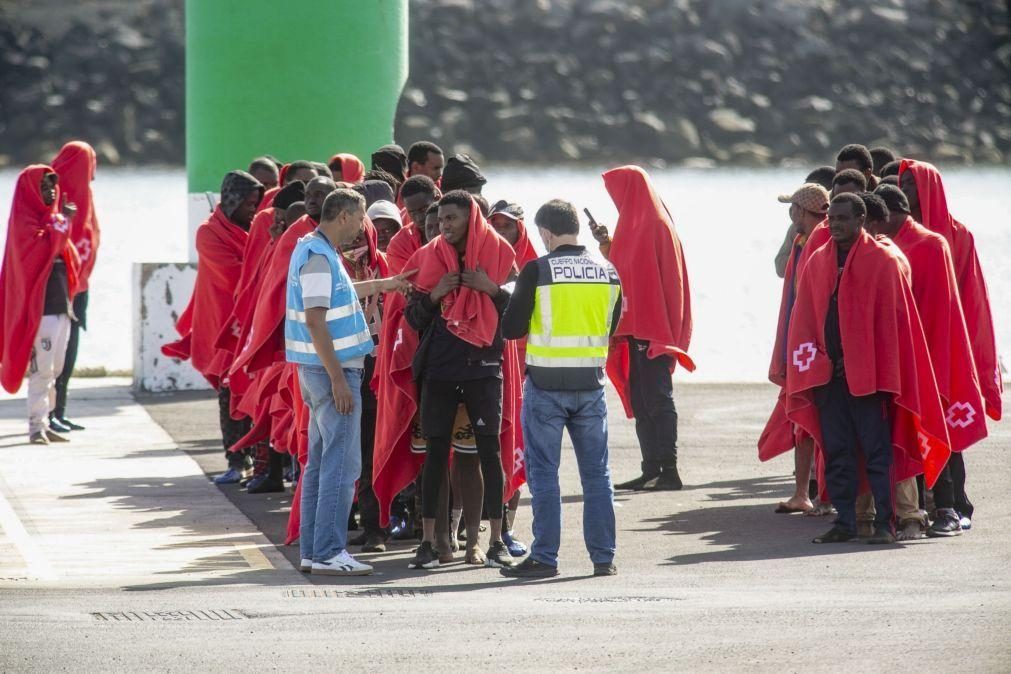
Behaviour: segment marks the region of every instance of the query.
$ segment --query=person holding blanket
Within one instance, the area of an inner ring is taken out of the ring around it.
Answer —
[[[487,223],[470,194],[456,190],[443,196],[438,207],[441,235],[414,254],[405,267],[419,270],[414,281],[416,288],[405,311],[407,322],[423,335],[414,358],[414,370],[422,381],[420,411],[422,431],[428,443],[423,474],[423,539],[409,568],[430,569],[439,566],[439,552],[434,547],[436,518],[446,515],[439,512],[439,495],[447,479],[452,431],[460,401],[464,403],[474,432],[484,484],[484,506],[489,518],[490,545],[486,556],[481,552],[477,538],[479,523],[468,522],[467,562],[500,568],[511,564],[511,555],[502,540],[502,504],[507,497],[504,464],[511,475],[514,467],[512,438],[499,436],[510,432],[515,413],[514,397],[518,379],[515,345],[508,349],[501,333],[501,317],[510,296],[502,287],[514,271],[515,252]]]

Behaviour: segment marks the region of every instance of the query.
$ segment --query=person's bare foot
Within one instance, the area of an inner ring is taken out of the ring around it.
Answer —
[[[896,540],[903,541],[918,540],[924,538],[924,529],[920,521],[914,520],[907,520],[901,524],[896,536]]]
[[[465,561],[468,565],[475,565],[484,566],[486,562],[486,558],[484,553],[481,549],[479,544],[472,545],[468,544],[467,547]]]
[[[799,498],[795,496],[786,501],[779,503],[776,512],[783,513],[792,513],[799,512],[803,513],[811,510],[814,506],[810,499],[803,497]]]
[[[448,534],[444,536],[437,536],[436,544],[436,548],[438,552],[439,562],[442,564],[450,563],[455,561],[454,551],[450,542]]]

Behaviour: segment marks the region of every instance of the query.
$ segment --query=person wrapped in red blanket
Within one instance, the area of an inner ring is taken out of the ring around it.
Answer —
[[[769,380],[781,387],[785,384],[787,364],[786,341],[789,322],[796,296],[800,271],[809,254],[828,239],[827,225],[823,225],[829,202],[829,192],[821,184],[805,183],[791,194],[779,196],[779,202],[790,203],[790,215],[796,234],[787,256],[775,344],[769,371]],[[784,393],[781,389],[776,405],[758,442],[759,460],[767,461],[795,446],[795,492],[791,498],[777,506],[776,513],[809,512],[813,507],[809,494],[809,482],[814,459],[814,445],[810,437],[796,438],[793,426],[786,418]]]
[[[86,329],[90,279],[96,261],[100,238],[99,220],[96,216],[91,184],[95,177],[97,165],[97,157],[95,151],[89,144],[82,141],[71,141],[63,146],[52,162],[52,167],[59,177],[59,186],[68,201],[77,207],[77,212],[70,222],[70,238],[80,258],[81,266],[78,282],[78,291],[73,299],[73,315],[64,364],[55,384],[55,403],[51,416],[50,426],[59,431],[83,430],[82,426],[69,420],[66,415],[66,409],[69,381],[76,363],[81,331]]]
[[[360,391],[362,404],[361,425],[361,451],[362,455],[361,472],[356,489],[356,493],[363,533],[348,544],[362,544],[362,552],[384,552],[387,533],[380,524],[379,505],[373,486],[375,435],[378,403],[371,383],[376,370],[376,356],[367,354],[364,359],[364,369]],[[361,231],[355,239],[342,247],[342,261],[352,280],[356,282],[389,277],[389,268],[385,256],[379,249],[377,228],[366,214]],[[378,344],[383,321],[383,294],[378,294],[361,298],[362,309],[374,343]]]
[[[619,213],[612,242],[603,226],[591,221],[591,228],[605,255],[618,272],[624,295],[622,316],[608,353],[607,372],[622,401],[627,417],[635,419],[642,460],[640,477],[615,485],[615,489],[636,490],[647,488],[662,490],[679,490],[682,484],[677,465],[677,414],[673,398],[671,375],[678,362],[690,372],[696,368],[687,352],[692,334],[691,306],[688,275],[682,246],[669,211],[655,190],[646,172],[638,166],[623,166],[603,173],[605,186]]]
[[[510,245],[487,224],[469,193],[459,191],[447,193],[439,202],[440,235],[414,254],[405,267],[418,270],[412,281],[416,288],[405,310],[407,324],[423,335],[413,359],[412,371],[421,384],[420,405],[422,430],[428,443],[422,480],[423,540],[410,567],[424,569],[436,567],[447,550],[436,550],[435,523],[440,514],[440,492],[445,488],[453,429],[459,403],[465,404],[474,434],[484,480],[484,506],[489,518],[490,545],[486,555],[478,545],[479,522],[468,521],[467,563],[501,567],[511,564],[511,557],[502,540],[502,503],[511,496],[512,480],[503,475],[503,465],[510,478],[514,468],[513,436],[518,429],[518,367],[514,345],[511,350],[501,335],[501,318],[510,294],[501,287],[515,272],[515,255]]]
[[[52,409],[51,393],[56,377],[61,372],[70,328],[71,304],[76,293],[80,260],[69,235],[77,208],[60,195],[58,176],[50,166],[33,165],[22,170],[17,179],[9,217],[3,266],[0,270],[0,297],[2,301],[2,325],[0,329],[0,379],[5,390],[11,393],[18,391],[32,360],[35,364],[29,375],[28,408],[30,442],[40,444],[67,439],[46,427],[46,420]]]
[[[943,407],[953,454],[938,477],[933,489],[936,511],[927,534],[932,537],[947,537],[961,534],[960,515],[967,502],[964,491],[964,466],[960,453],[987,436],[984,407],[970,341],[961,305],[953,263],[948,244],[942,236],[928,230],[912,219],[907,198],[897,186],[883,185],[876,190],[874,197],[863,195],[868,211],[868,229],[876,234],[888,236],[905,255],[911,267],[913,293],[921,318]],[[912,539],[921,537],[922,522],[900,522],[899,539]],[[960,476],[957,492],[952,473]],[[914,486],[905,489],[917,495]]]
[[[162,346],[162,352],[168,356],[183,359],[188,358],[195,369],[201,373],[218,392],[220,422],[226,456],[229,462],[229,470],[217,478],[223,483],[239,482],[245,457],[227,451],[237,440],[248,432],[249,420],[232,420],[228,374],[234,356],[231,351],[217,347],[218,337],[233,311],[235,300],[236,284],[240,275],[249,229],[264,192],[263,186],[245,171],[231,171],[224,177],[221,189],[221,202],[196,232],[196,246],[198,257],[197,276],[189,305],[176,325],[182,339]]]
[[[929,230],[943,236],[949,244],[962,306],[971,343],[982,394],[986,405],[986,415],[995,420],[1001,420],[1003,383],[999,365],[989,296],[986,283],[977,254],[973,235],[965,225],[955,219],[949,212],[942,178],[937,169],[929,163],[905,159],[900,164],[899,174],[900,186],[908,201],[912,218]]]
[[[332,156],[328,162],[328,166],[333,174],[334,180],[353,184],[361,182],[365,172],[365,167],[361,160],[355,155],[348,153],[339,153]]]
[[[839,194],[832,201],[827,215],[832,239],[811,254],[802,272],[787,338],[786,411],[788,419],[810,435],[824,455],[827,492],[839,514],[831,530],[813,540],[817,543],[843,542],[857,536],[855,503],[858,486],[857,445],[862,449],[866,475],[877,508],[871,543],[894,543],[892,500],[893,474],[897,481],[909,476],[893,473],[893,445],[923,466],[928,485],[932,485],[951,452],[926,341],[910,286],[908,262],[889,241],[875,239],[863,229],[867,213],[862,199],[855,194]]]

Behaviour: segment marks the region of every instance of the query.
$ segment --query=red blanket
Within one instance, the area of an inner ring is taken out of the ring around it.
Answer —
[[[59,186],[52,206],[44,204],[40,185],[44,176],[55,171],[50,166],[32,165],[21,171],[16,184],[8,224],[6,245],[0,279],[2,326],[0,330],[0,384],[10,393],[17,392],[26,373],[44,307],[45,288],[56,256],[60,255],[65,262],[68,276],[68,290],[71,297],[76,294],[79,257],[68,236],[71,225],[58,211],[62,202]]]
[[[608,258],[617,271],[622,285],[623,309],[608,356],[607,371],[620,396],[628,418],[633,416],[628,391],[629,358],[627,336],[649,342],[648,357],[652,359],[665,354],[672,356],[672,365],[678,363],[691,372],[696,366],[687,353],[692,330],[689,282],[682,247],[670,215],[644,170],[635,166],[623,166],[603,173],[604,183],[618,211],[618,217]]]
[[[516,265],[518,270],[522,270],[527,263],[536,259],[539,257],[529,237],[527,229],[522,219],[516,221],[518,233],[517,244],[513,247],[516,255]]]
[[[52,168],[58,174],[60,190],[77,207],[77,211],[70,224],[70,238],[78,253],[81,264],[78,281],[78,293],[88,289],[90,276],[93,270],[100,241],[100,227],[95,211],[91,183],[94,178],[97,164],[96,153],[90,145],[81,141],[72,141],[63,146],[52,162]]]
[[[233,310],[236,285],[241,269],[244,250],[248,235],[246,231],[229,221],[218,206],[206,222],[197,229],[196,246],[198,254],[197,276],[189,307],[183,315],[189,314],[189,320],[176,322],[181,339],[161,347],[166,356],[177,357],[187,349],[193,366],[215,387],[219,388],[231,363],[232,354],[215,346],[218,336]],[[188,327],[188,333],[183,330]]]
[[[406,225],[396,234],[392,237],[385,253],[389,265],[390,273],[395,275],[400,273],[404,270],[405,266],[414,253],[422,247],[421,237],[415,224]]]
[[[895,447],[911,459],[909,465],[923,465],[928,486],[932,486],[950,454],[949,441],[926,342],[911,289],[903,268],[906,262],[894,245],[885,240],[876,240],[864,231],[852,248],[839,281],[838,300],[841,335],[849,391],[856,397],[885,392],[892,394],[892,436]],[[830,382],[833,366],[825,348],[824,325],[838,273],[836,244],[832,240],[811,254],[804,269],[791,319],[787,344],[789,361],[785,386],[787,418],[813,438],[819,448],[823,446],[818,412],[813,400],[813,390]],[[902,475],[897,464],[895,479],[900,480],[910,475]]]
[[[495,284],[503,285],[515,266],[515,254],[511,246],[485,220],[478,205],[472,199],[463,269],[456,249],[441,236],[437,237],[415,253],[405,266],[406,270],[419,269],[412,279],[415,286],[423,292],[430,292],[446,273],[467,270],[483,269]],[[485,294],[462,286],[442,299],[442,315],[450,332],[463,340],[480,347],[491,345],[498,328],[499,316],[491,298]]]
[[[971,232],[962,224],[953,218],[949,212],[943,183],[939,171],[932,164],[904,159],[900,165],[900,179],[906,171],[911,172],[915,180],[924,227],[943,236],[950,246],[959,293],[987,415],[996,420],[1001,419],[1003,383],[1000,370],[989,295]]]
[[[266,190],[262,199],[257,208],[258,212],[268,208],[271,208],[274,200],[277,194],[282,188],[280,185]]]
[[[962,451],[987,436],[983,404],[972,351],[959,298],[952,259],[944,238],[907,219],[894,238],[894,243],[905,255],[909,262],[912,275],[912,291],[918,307],[938,389],[945,411],[945,415],[952,451]]]
[[[241,269],[236,283],[235,300],[232,312],[222,329],[215,344],[218,348],[228,350],[235,354],[241,343],[239,339],[242,328],[249,319],[258,297],[258,285],[265,253],[269,250],[271,241],[269,230],[273,223],[274,213],[273,207],[269,207],[255,214],[250,227],[243,254]]]
[[[328,164],[334,174],[334,180],[352,183],[357,183],[362,181],[365,171],[364,165],[360,159],[353,154],[345,153],[339,153],[332,156]],[[339,168],[339,172],[334,169]]]
[[[315,230],[315,222],[306,214],[290,225],[274,244],[271,256],[263,262],[264,269],[258,296],[249,325],[248,331],[240,336],[242,348],[232,365],[232,371],[242,369],[250,373],[269,366],[277,360],[284,360],[284,346],[283,325],[286,308],[286,287],[290,257],[299,239]]]
[[[373,381],[377,399],[376,433],[374,446],[373,487],[380,505],[380,526],[388,526],[390,506],[394,498],[416,478],[424,463],[424,456],[412,453],[410,447],[412,423],[419,406],[418,392],[412,374],[412,361],[419,345],[419,336],[403,316],[407,300],[398,293],[387,293],[384,300],[384,313]]]

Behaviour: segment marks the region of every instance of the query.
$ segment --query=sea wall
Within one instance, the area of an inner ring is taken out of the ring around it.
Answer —
[[[889,145],[903,154],[952,163],[1005,163],[1011,155],[1011,50],[1008,1],[996,0],[411,0],[411,73],[397,114],[396,138],[405,144],[424,138],[492,160],[529,163],[639,161],[701,165],[821,163],[847,141]],[[0,165],[18,165],[47,158],[69,137],[89,138],[107,163],[183,163],[183,0],[85,0],[72,4],[38,0],[30,6],[0,4]],[[325,59],[326,49],[294,45],[311,59]],[[321,157],[340,148],[320,148]]]

